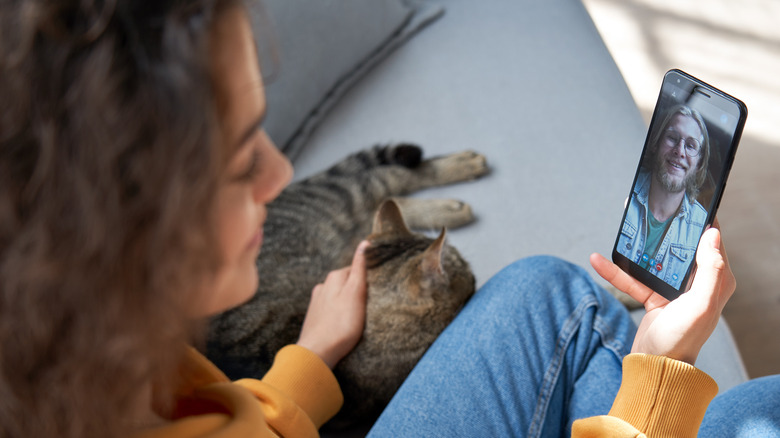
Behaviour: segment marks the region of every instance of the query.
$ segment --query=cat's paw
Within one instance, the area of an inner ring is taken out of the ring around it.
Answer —
[[[469,224],[475,221],[475,217],[471,206],[464,202],[457,200],[431,200],[432,204],[438,209],[439,213],[438,219],[442,222],[434,228],[445,227],[451,229],[458,228]]]
[[[420,230],[438,230],[444,227],[451,229],[458,228],[469,224],[475,221],[475,217],[472,209],[470,205],[462,201],[449,199],[393,198],[399,206],[406,223],[410,228]]]
[[[453,157],[459,161],[464,175],[470,175],[472,179],[476,179],[489,173],[490,169],[485,156],[474,151],[468,150],[453,155]]]
[[[489,173],[490,169],[485,156],[473,151],[465,151],[445,156],[437,157],[430,160],[426,163],[434,170],[437,185],[473,180],[481,177]]]

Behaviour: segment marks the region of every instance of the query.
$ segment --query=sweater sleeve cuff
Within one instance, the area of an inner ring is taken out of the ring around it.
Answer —
[[[660,356],[640,354],[630,354],[624,358],[622,383],[609,415],[621,418],[649,436],[695,436],[709,403],[717,394],[718,386],[710,376],[687,363]]]
[[[271,368],[262,379],[262,381],[284,393],[299,405],[309,416],[317,428],[334,416],[340,409],[343,403],[343,395],[336,379],[331,370],[318,355],[303,347],[295,345],[288,345],[278,352]]]

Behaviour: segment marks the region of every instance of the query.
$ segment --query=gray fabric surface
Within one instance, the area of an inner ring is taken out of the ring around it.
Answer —
[[[447,0],[445,16],[386,59],[346,94],[314,133],[295,163],[298,179],[322,169],[352,152],[379,142],[409,141],[421,144],[429,155],[444,154],[468,148],[486,154],[493,173],[477,182],[426,191],[418,196],[458,198],[470,203],[479,219],[474,225],[450,232],[449,237],[471,263],[480,284],[514,259],[535,254],[553,254],[590,269],[587,258],[592,251],[610,253],[643,142],[646,128],[623,80],[581,2],[574,0],[553,0],[542,2],[507,0]]]
[[[273,26],[279,59],[279,74],[266,88],[268,100],[275,103],[269,110],[264,126],[270,137],[291,157],[295,157],[310,133],[346,90],[381,60],[441,13],[441,7],[409,4],[403,0],[318,0],[310,3],[297,0],[264,0],[266,14]],[[260,48],[267,45],[268,32],[260,32],[256,34]],[[256,3],[250,3],[250,8],[262,8]]]

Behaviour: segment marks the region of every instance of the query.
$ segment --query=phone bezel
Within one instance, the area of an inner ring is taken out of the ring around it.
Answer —
[[[727,103],[736,107],[738,116],[736,126],[724,160],[724,167],[718,180],[715,184],[711,202],[712,208],[708,210],[704,231],[711,226],[718,210],[744,127],[747,116],[747,108],[742,101],[706,83],[679,69],[672,69],[665,74],[644,143],[632,184],[629,188],[629,200],[632,195],[642,168],[643,161],[656,123],[661,123],[659,115],[659,105],[664,97],[664,90],[666,85],[673,80],[682,79],[686,80],[693,90],[700,87],[718,98],[720,102]],[[625,207],[613,248],[612,257],[614,263],[630,275],[669,300],[673,300],[689,289],[694,275],[696,263],[695,261],[696,253],[683,278],[679,289],[675,288],[617,251],[623,225],[630,207],[630,201]]]

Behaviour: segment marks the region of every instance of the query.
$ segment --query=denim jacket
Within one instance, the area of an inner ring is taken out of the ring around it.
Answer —
[[[672,221],[658,248],[657,255],[654,260],[650,260],[649,271],[675,288],[679,290],[686,272],[694,258],[700,236],[707,218],[707,211],[696,201],[691,202],[686,193],[683,200],[681,207]],[[651,178],[651,173],[643,172],[638,177],[631,197],[629,207],[621,231],[616,250],[639,265],[644,256],[652,258],[652,254],[643,254],[647,235],[648,211],[648,200]]]

